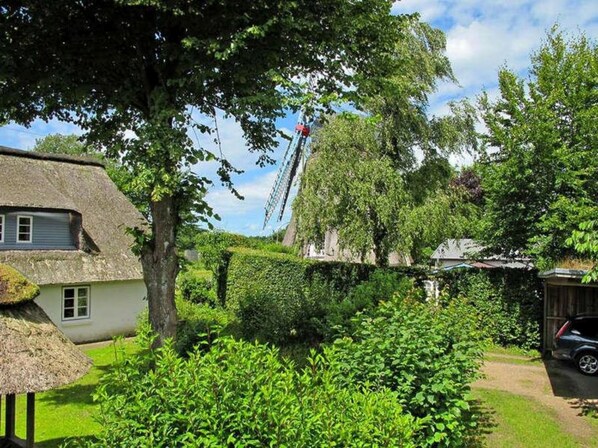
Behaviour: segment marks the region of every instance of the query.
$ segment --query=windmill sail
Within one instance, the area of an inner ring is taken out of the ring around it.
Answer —
[[[300,164],[306,157],[307,146],[306,142],[310,134],[310,127],[305,116],[301,114],[297,123],[293,137],[288,146],[284,156],[272,190],[265,206],[265,212],[264,229],[275,211],[279,203],[281,203],[280,210],[278,216],[278,222],[282,219],[288,199],[293,182],[298,173],[298,169]]]

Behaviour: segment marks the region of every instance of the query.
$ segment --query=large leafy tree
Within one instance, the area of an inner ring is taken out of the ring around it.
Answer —
[[[563,258],[579,255],[574,245],[567,245],[567,240],[580,223],[592,220],[598,215],[598,135],[596,128],[598,121],[598,47],[583,35],[568,39],[555,28],[549,34],[539,51],[532,55],[529,78],[525,81],[506,68],[499,72],[500,96],[494,101],[487,95],[482,96],[480,104],[487,130],[485,137],[487,148],[483,173],[483,185],[486,204],[482,240],[494,251],[507,254],[522,251],[536,258],[541,267],[548,267]]]
[[[215,157],[194,145],[188,135],[190,126],[203,133],[214,132],[215,126],[196,124],[195,115],[216,117],[217,109],[238,120],[252,151],[262,151],[261,163],[270,160],[266,153],[274,144],[276,118],[282,116],[286,108],[297,108],[303,95],[301,87],[306,75],[315,74],[311,92],[320,98],[335,98],[344,91],[355,97],[366,89],[372,89],[394,59],[389,56],[400,36],[398,24],[404,19],[390,16],[391,0],[296,0],[207,0],[124,0],[56,1],[8,0],[0,4],[0,122],[11,120],[25,125],[36,119],[58,118],[78,124],[85,130],[88,142],[105,147],[135,175],[131,185],[148,204],[150,228],[134,231],[147,285],[151,327],[163,338],[176,334],[174,287],[178,267],[175,250],[176,232],[182,220],[193,212],[203,220],[213,213],[202,197],[209,180],[190,171],[193,164]],[[222,159],[222,181],[230,186],[231,165]]]
[[[312,143],[313,157],[309,160],[302,179],[300,191],[293,205],[300,243],[312,242],[321,247],[328,231],[337,230],[340,249],[347,249],[364,260],[373,251],[377,265],[386,266],[390,252],[397,250],[417,261],[422,261],[431,254],[430,247],[434,247],[449,237],[461,237],[467,234],[470,222],[476,215],[477,207],[469,202],[466,190],[448,185],[452,170],[446,160],[434,158],[407,171],[397,169],[394,158],[383,151],[384,146],[380,138],[380,123],[376,119],[347,115],[331,117],[316,134]]]
[[[382,93],[361,96],[359,104],[368,118],[344,114],[328,120],[316,134],[312,145],[313,157],[308,164],[294,208],[299,238],[303,242],[323,243],[327,231],[338,230],[340,247],[364,258],[370,251],[374,252],[377,265],[387,264],[389,251],[398,250],[418,260],[424,259],[427,246],[438,244],[446,237],[463,235],[470,207],[460,200],[461,190],[448,188],[449,181],[454,174],[447,157],[477,144],[473,130],[475,111],[466,104],[452,104],[452,114],[444,117],[430,117],[428,113],[428,98],[435,90],[439,81],[455,81],[449,62],[445,55],[445,38],[442,32],[419,21],[418,17],[411,17],[402,24],[403,39],[394,47],[395,71],[385,78]]]

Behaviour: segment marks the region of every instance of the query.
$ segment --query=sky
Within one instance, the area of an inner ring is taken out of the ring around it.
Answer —
[[[395,14],[418,12],[423,20],[444,31],[447,37],[447,53],[459,84],[442,84],[431,99],[429,112],[432,116],[446,114],[448,101],[474,97],[485,89],[491,96],[497,94],[497,71],[505,65],[524,77],[529,67],[529,57],[540,45],[548,30],[557,21],[563,31],[572,33],[585,32],[587,37],[598,39],[598,1],[594,0],[402,0],[395,3],[392,10]],[[237,199],[216,180],[214,163],[194,167],[198,174],[209,176],[215,180],[207,196],[208,201],[222,221],[214,222],[216,228],[248,235],[267,235],[285,226],[290,218],[288,209],[280,223],[273,220],[263,229],[264,207],[276,177],[278,165],[261,168],[256,165],[257,155],[249,153],[239,126],[231,118],[217,117],[223,155],[235,166],[245,172],[233,177],[236,188],[244,197],[243,201]],[[81,130],[70,124],[54,121],[47,123],[36,120],[29,129],[12,123],[0,128],[0,145],[29,150],[37,139],[49,134],[81,134]],[[195,142],[216,153],[220,150],[209,137],[191,135]],[[298,116],[289,116],[278,121],[278,127],[290,133]],[[279,146],[272,154],[279,163],[288,144],[281,139]],[[459,166],[470,162],[468,157],[452,161]]]

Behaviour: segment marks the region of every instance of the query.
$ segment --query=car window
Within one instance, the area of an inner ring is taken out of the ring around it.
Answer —
[[[573,322],[573,329],[574,329],[580,332],[582,336],[587,337],[598,337],[598,318],[587,318],[583,319],[577,320]]]

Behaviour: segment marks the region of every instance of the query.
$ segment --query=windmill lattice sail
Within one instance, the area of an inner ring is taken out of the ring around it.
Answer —
[[[272,190],[265,206],[265,210],[264,229],[272,217],[279,203],[281,204],[278,216],[278,222],[282,219],[294,179],[297,175],[301,161],[306,159],[307,146],[306,142],[309,137],[311,129],[303,112],[299,118],[293,137],[288,146],[284,156]]]

